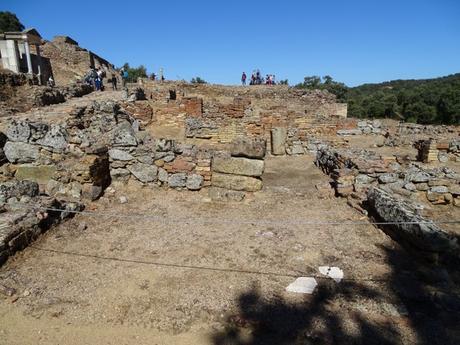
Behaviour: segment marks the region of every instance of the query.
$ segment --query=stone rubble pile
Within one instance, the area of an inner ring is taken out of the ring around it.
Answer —
[[[386,134],[386,129],[382,125],[381,120],[362,120],[357,122],[357,128],[351,129],[343,129],[337,130],[337,135],[342,136],[358,135],[369,134]]]
[[[359,194],[365,199],[365,193],[372,187],[378,186],[382,189],[412,200],[423,194],[431,204],[450,204],[460,207],[460,174],[447,167],[430,168],[416,162],[404,162],[398,163],[394,157],[382,157],[370,151],[364,150],[335,150],[329,147],[318,150],[315,164],[332,178],[335,191],[338,196],[349,197]]]
[[[39,186],[36,182],[11,180],[7,182],[0,183],[0,264],[17,251],[23,249],[51,226],[72,215],[74,211],[78,211],[82,209],[81,203],[61,201],[48,196],[39,195]]]

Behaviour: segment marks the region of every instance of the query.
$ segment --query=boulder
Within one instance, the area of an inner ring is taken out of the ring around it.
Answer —
[[[110,174],[111,178],[116,179],[122,179],[127,177],[130,175],[130,171],[128,169],[120,168],[115,168],[117,169],[112,169],[110,170]]]
[[[164,183],[168,182],[168,173],[165,169],[161,168],[158,168],[158,179],[159,181]]]
[[[186,185],[187,189],[192,190],[197,190],[201,189],[203,182],[203,176],[197,174],[187,175]]]
[[[215,157],[212,162],[212,170],[216,172],[224,173],[228,174],[250,176],[262,176],[264,169],[264,160],[259,160],[236,157],[223,158],[219,157]]]
[[[294,144],[291,149],[291,154],[294,155],[305,154],[305,148],[300,144]]]
[[[430,188],[430,191],[436,193],[448,193],[449,191],[448,187],[441,185],[437,186],[434,186]]]
[[[378,177],[379,182],[384,184],[397,182],[399,177],[398,174],[394,173],[384,173]]]
[[[186,186],[187,177],[186,173],[177,173],[169,176],[168,181],[169,187],[174,188],[181,188]]]
[[[126,121],[124,121],[117,125],[117,127],[113,130],[112,139],[112,143],[114,147],[121,146],[137,146],[138,142],[136,137],[135,132],[130,123]]]
[[[282,127],[275,127],[277,128],[272,128],[271,133],[271,138],[272,154],[275,155],[285,155],[286,153],[285,145],[287,138],[287,129]]]
[[[108,151],[109,157],[113,160],[129,161],[135,158],[129,153],[125,151],[118,149],[114,148],[109,150]]]
[[[233,190],[241,191],[245,191],[252,192],[261,190],[263,185],[261,180],[253,177],[243,176],[237,175],[225,174],[214,172],[212,175],[212,186],[217,187]]]
[[[231,155],[235,157],[245,157],[250,158],[263,159],[265,155],[266,151],[266,141],[263,139],[238,138],[232,142],[231,149]]]
[[[8,141],[3,148],[5,155],[9,162],[14,163],[30,163],[36,161],[39,157],[39,150],[38,146],[35,146],[27,143],[19,142],[14,142]]]
[[[25,195],[31,197],[37,196],[39,192],[39,187],[37,183],[32,181],[23,180],[23,181],[14,180],[0,183],[0,200],[6,201],[8,199],[12,197],[20,197]]]
[[[56,166],[52,165],[43,165],[37,166],[27,164],[16,166],[15,178],[19,180],[29,180],[34,181],[40,184],[47,184],[54,176],[57,170]]]
[[[29,139],[31,134],[30,128],[28,123],[23,121],[14,121],[14,119],[8,127],[6,133],[6,135],[10,141],[21,142],[28,142]]]
[[[58,152],[60,152],[67,148],[68,144],[68,135],[66,130],[63,126],[59,125],[52,125],[50,129],[48,130],[43,138],[36,140],[36,143],[43,146],[48,147]]]
[[[128,166],[127,169],[140,181],[145,183],[150,182],[156,181],[157,180],[157,176],[158,168],[154,165],[149,165],[141,163],[135,163],[135,164]]]

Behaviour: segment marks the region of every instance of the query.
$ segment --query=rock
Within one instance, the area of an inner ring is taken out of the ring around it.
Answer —
[[[98,199],[102,194],[103,190],[102,186],[100,186],[89,184],[83,184],[82,189],[82,197],[89,200],[93,201]]]
[[[114,130],[112,136],[112,143],[114,147],[121,146],[137,146],[138,142],[134,131],[130,123],[126,121],[119,123]]]
[[[117,168],[119,169],[111,169],[110,172],[110,176],[115,179],[123,178],[128,176],[130,175],[130,171],[126,169],[122,168]]]
[[[151,165],[152,164],[154,163],[153,158],[150,156],[148,155],[145,155],[137,157],[137,160],[142,163]],[[156,164],[155,164],[155,165],[159,166]]]
[[[407,183],[404,186],[404,188],[410,191],[416,191],[417,189],[415,184],[411,182]]]
[[[300,144],[294,144],[291,149],[291,154],[294,155],[305,154],[305,148]]]
[[[6,132],[6,135],[10,141],[17,142],[22,142],[27,143],[30,137],[31,133],[29,125],[27,122],[19,121],[20,122],[13,120],[9,126]]]
[[[359,129],[342,129],[337,131],[337,135],[344,136],[358,135],[362,134],[361,130]]]
[[[108,150],[109,157],[114,160],[129,161],[134,159],[134,157],[129,153],[125,151],[118,149],[115,148]]]
[[[380,120],[375,119],[375,120],[372,121],[372,127],[376,128],[380,128],[381,126],[382,125]]]
[[[158,179],[159,181],[164,183],[168,182],[168,173],[165,169],[161,168],[159,168],[158,171]]]
[[[39,157],[39,151],[38,146],[36,146],[21,142],[14,142],[8,141],[3,148],[5,155],[9,162],[14,163],[30,163],[36,161]]]
[[[14,180],[0,183],[0,200],[5,201],[12,197],[20,197],[26,195],[30,197],[38,196],[39,192],[39,187],[37,183],[32,181],[26,181],[28,180],[21,181]]]
[[[371,188],[368,193],[368,203],[374,213],[386,222],[407,222],[404,224],[395,224],[391,225],[392,237],[399,242],[430,252],[457,252],[460,248],[458,241],[455,237],[446,233],[434,223],[431,223],[426,219],[417,214],[415,209],[405,202],[397,199],[393,197],[388,193],[378,188]]]
[[[197,174],[187,175],[186,185],[187,189],[192,190],[197,190],[201,189],[203,182],[203,176]]]
[[[150,182],[156,181],[157,177],[158,168],[154,165],[149,165],[141,163],[135,163],[135,164],[128,166],[127,169],[140,181],[145,183]]]
[[[77,227],[77,229],[80,233],[81,232],[87,229],[88,227],[86,222],[80,222]]]
[[[460,185],[458,184],[454,185],[451,185],[449,188],[449,192],[455,196],[460,196]]]
[[[166,152],[175,150],[174,149],[175,144],[174,140],[167,139],[161,138],[162,139],[158,139],[155,144],[155,151],[162,152]]]
[[[374,140],[375,140],[375,145],[378,147],[382,147],[386,144],[385,143],[386,138],[384,137],[385,136],[380,135],[376,136]]]
[[[314,291],[317,285],[318,285],[315,278],[307,277],[299,277],[292,283],[287,286],[286,289],[287,292],[299,293],[308,294],[312,294]]]
[[[237,175],[225,174],[214,172],[212,175],[212,185],[216,187],[240,191],[245,191],[252,192],[256,191],[261,190],[263,185],[261,180],[253,177],[243,176]]]
[[[119,199],[120,204],[124,204],[128,202],[128,198],[125,196],[120,196]]]
[[[59,125],[52,125],[50,129],[46,133],[44,137],[36,141],[37,144],[48,147],[58,152],[60,152],[66,149],[68,145],[68,135],[66,130],[63,126]]]
[[[55,174],[57,169],[55,165],[44,165],[36,166],[28,164],[23,164],[25,165],[20,165],[16,167],[15,178],[19,180],[29,180],[34,181],[40,184],[46,184],[53,178]]]
[[[449,204],[453,203],[454,198],[452,194],[450,193],[445,193],[444,195],[444,199],[447,204]]]
[[[235,157],[245,157],[250,158],[263,159],[265,155],[266,151],[266,141],[263,139],[251,139],[243,137],[242,138],[238,138],[232,142],[231,147],[231,155]]]
[[[186,186],[187,176],[187,174],[185,173],[177,173],[169,176],[168,181],[169,187],[174,188],[181,188]]]
[[[418,183],[423,183],[428,182],[431,178],[429,174],[421,171],[419,172],[417,172],[409,174],[406,178],[411,182]]]
[[[434,192],[430,190],[428,192],[427,190],[426,196],[429,201],[433,203],[444,203],[444,194],[442,193]]]
[[[433,179],[428,182],[428,186],[432,187],[435,186],[449,186],[451,185],[451,181],[448,179]]]
[[[379,182],[384,184],[397,182],[399,178],[398,174],[394,173],[384,173],[378,177]]]
[[[356,176],[355,181],[356,184],[360,184],[363,185],[372,183],[372,182],[376,179],[368,175],[364,174],[360,174]]]
[[[425,191],[429,190],[429,187],[427,183],[419,183],[415,184],[417,190],[420,191]]]
[[[285,155],[286,153],[285,145],[287,138],[287,129],[282,127],[271,128],[271,138],[272,154],[275,155]]]
[[[449,155],[448,157],[447,153],[443,152],[439,152],[438,154],[438,158],[439,162],[444,163],[448,162],[449,160]]]
[[[430,191],[436,193],[448,193],[449,191],[448,187],[440,185],[441,186],[434,186],[430,188]]]
[[[253,159],[232,157],[228,158],[214,157],[212,163],[212,170],[218,172],[229,174],[249,176],[262,176],[264,169],[264,160],[257,160]]]
[[[222,188],[216,187],[210,187],[208,193],[209,197],[213,200],[218,201],[222,201],[229,202],[227,201],[235,202],[239,202],[243,200],[245,198],[246,194],[245,192],[239,191],[230,190]]]

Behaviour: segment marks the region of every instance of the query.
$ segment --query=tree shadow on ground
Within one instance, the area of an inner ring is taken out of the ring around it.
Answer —
[[[301,303],[289,302],[280,297],[267,299],[262,296],[257,287],[253,287],[238,297],[238,311],[227,318],[224,330],[212,334],[212,340],[215,345],[298,344],[437,344],[444,345],[460,343],[460,302],[457,292],[458,286],[451,278],[452,274],[438,267],[427,267],[425,263],[417,262],[403,250],[385,248],[387,260],[392,269],[391,273],[382,280],[344,280],[338,284],[330,280],[321,280],[313,295],[309,295]],[[378,313],[389,306],[393,306],[389,313]],[[370,304],[376,306],[372,311],[365,309]]]

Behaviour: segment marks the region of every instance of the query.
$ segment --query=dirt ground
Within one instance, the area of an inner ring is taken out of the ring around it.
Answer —
[[[135,183],[113,186],[114,191],[86,208],[96,213],[80,215],[50,230],[28,248],[12,257],[0,270],[0,283],[18,291],[13,297],[0,296],[0,344],[291,344],[296,342],[304,344],[448,344],[460,339],[456,327],[459,313],[449,294],[451,284],[447,272],[420,270],[412,258],[358,212],[349,207],[343,199],[322,197],[314,185],[329,180],[313,164],[312,156],[267,159],[263,190],[241,203],[220,203],[211,201],[205,192],[168,191],[154,186],[142,187]],[[285,288],[299,276],[316,277],[319,285],[311,296],[286,292]],[[338,283],[320,275],[318,267],[323,265],[338,266],[343,270],[345,279]],[[306,224],[307,221],[358,221],[366,224],[354,225]],[[128,203],[120,204],[119,196],[127,196]]]

